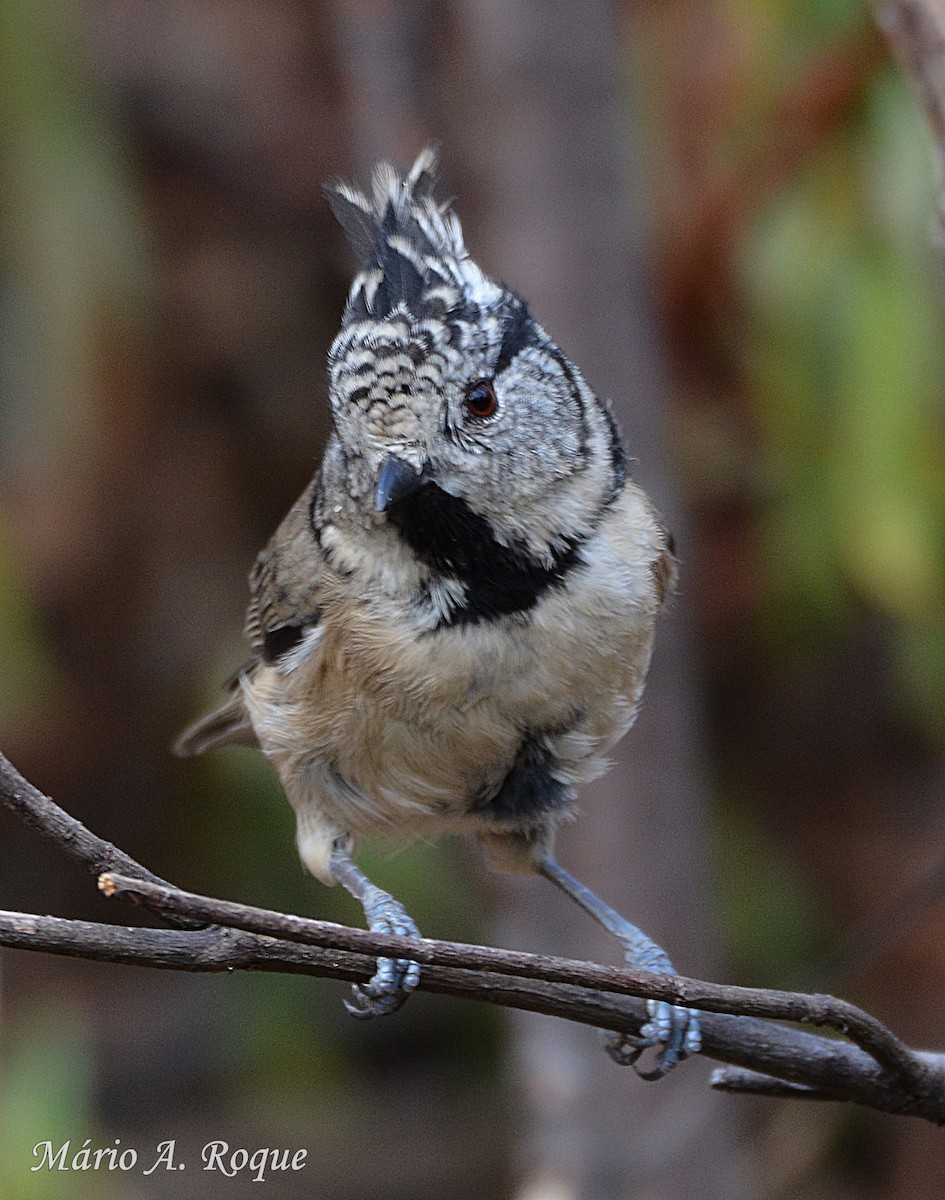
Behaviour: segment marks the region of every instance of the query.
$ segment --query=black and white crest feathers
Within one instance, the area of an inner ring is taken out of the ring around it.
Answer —
[[[436,179],[437,151],[435,145],[431,144],[423,149],[409,172],[403,177],[390,162],[382,161],[375,165],[373,177],[373,197],[369,198],[360,190],[342,180],[333,180],[325,185],[325,191],[331,208],[363,267],[375,266],[383,251],[387,235],[398,230],[420,244],[415,210],[424,205],[440,211],[431,199]],[[434,252],[439,248],[431,243],[427,252]]]
[[[422,150],[410,170],[404,174],[386,160],[374,167],[370,196],[344,181],[334,181],[325,187],[329,203],[360,263],[362,269],[352,284],[344,323],[366,319],[383,320],[400,308],[406,308],[415,319],[430,315],[442,319],[445,314],[472,307],[486,308],[502,300],[502,290],[485,276],[471,260],[465,246],[461,226],[448,201],[437,201],[432,194],[436,180],[437,150],[432,143]]]

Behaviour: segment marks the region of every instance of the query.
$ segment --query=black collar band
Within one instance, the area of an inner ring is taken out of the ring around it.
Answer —
[[[440,625],[459,625],[475,623],[529,610],[549,589],[560,585],[569,571],[580,564],[580,541],[570,540],[554,552],[551,564],[535,558],[523,544],[505,546],[496,539],[489,521],[471,509],[466,502],[443,491],[433,483],[428,483],[388,509],[388,519],[419,559],[438,575],[458,580],[465,587],[465,603],[453,609]]]

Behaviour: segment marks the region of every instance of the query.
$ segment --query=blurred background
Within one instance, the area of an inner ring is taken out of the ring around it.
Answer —
[[[407,165],[429,137],[442,142],[443,192],[454,196],[476,261],[515,288],[616,410],[640,477],[676,530],[682,565],[680,594],[662,628],[645,710],[609,777],[586,794],[584,818],[562,841],[560,857],[667,946],[681,971],[728,981],[834,991],[871,1009],[912,1044],[945,1049],[945,490],[942,262],[931,233],[937,202],[929,139],[916,102],[863,5],[852,0],[448,0],[3,0],[0,32],[0,747],[37,786],[159,874],[193,890],[349,922],[360,918],[350,900],[307,879],[294,854],[292,817],[261,755],[240,748],[183,764],[167,748],[246,653],[240,634],[251,560],[312,473],[326,435],[325,356],[354,266],[319,187],[334,174],[363,181],[378,154]],[[0,952],[0,1197],[254,1196],[252,1181],[196,1173],[205,1142],[309,1149],[307,1170],[268,1183],[281,1196],[554,1200],[930,1197],[941,1193],[945,1147],[931,1126],[840,1106],[757,1103],[710,1094],[707,1063],[692,1063],[654,1087],[610,1063],[591,1031],[422,994],[391,1020],[362,1024],[345,1017],[337,983],[266,975],[186,976]],[[541,882],[493,878],[469,847],[366,849],[366,867],[406,902],[426,934],[613,960],[613,949]],[[0,810],[0,907],[124,922],[83,873]],[[180,1175],[29,1174],[33,1144],[85,1141],[148,1150],[173,1137],[190,1170]]]

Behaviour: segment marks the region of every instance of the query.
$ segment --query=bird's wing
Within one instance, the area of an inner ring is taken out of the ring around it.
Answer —
[[[318,595],[324,572],[324,557],[314,532],[311,515],[316,486],[314,480],[286,516],[267,546],[259,555],[250,574],[251,598],[246,617],[245,633],[252,645],[254,655],[225,682],[231,694],[224,704],[199,719],[182,732],[172,748],[179,756],[191,756],[232,744],[257,745],[257,739],[244,704],[240,679],[255,672],[262,663],[279,663],[291,659],[293,652],[298,653],[307,633],[316,628],[320,618]]]
[[[308,631],[316,627],[320,619],[319,595],[325,572],[324,556],[313,527],[312,508],[317,488],[314,480],[289,512],[266,547],[259,555],[250,574],[251,599],[246,618],[245,632],[252,645],[257,660],[272,663],[282,659],[296,648]]]

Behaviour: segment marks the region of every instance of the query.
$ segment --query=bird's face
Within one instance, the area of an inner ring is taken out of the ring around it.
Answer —
[[[583,537],[613,482],[612,431],[576,369],[563,356],[515,297],[496,288],[497,301],[489,312],[475,312],[473,320],[416,319],[404,307],[379,321],[369,320],[344,328],[332,349],[331,390],[335,427],[347,458],[359,460],[360,504],[373,510],[375,520],[396,520],[400,504],[439,503],[438,492],[453,498],[490,525],[499,543],[524,546],[541,559],[568,541]]]
[[[515,294],[488,278],[469,256],[456,215],[432,196],[434,155],[425,150],[405,177],[385,163],[376,168],[371,197],[341,183],[328,190],[332,206],[363,265],[350,290],[341,329],[330,352],[330,391],[337,441],[346,463],[347,489],[365,521],[399,530],[421,557],[430,538],[449,559],[451,543],[462,544],[484,570],[488,558],[472,545],[484,541],[512,551],[523,560],[550,565],[589,534],[606,503],[622,486],[623,456],[609,413]]]

